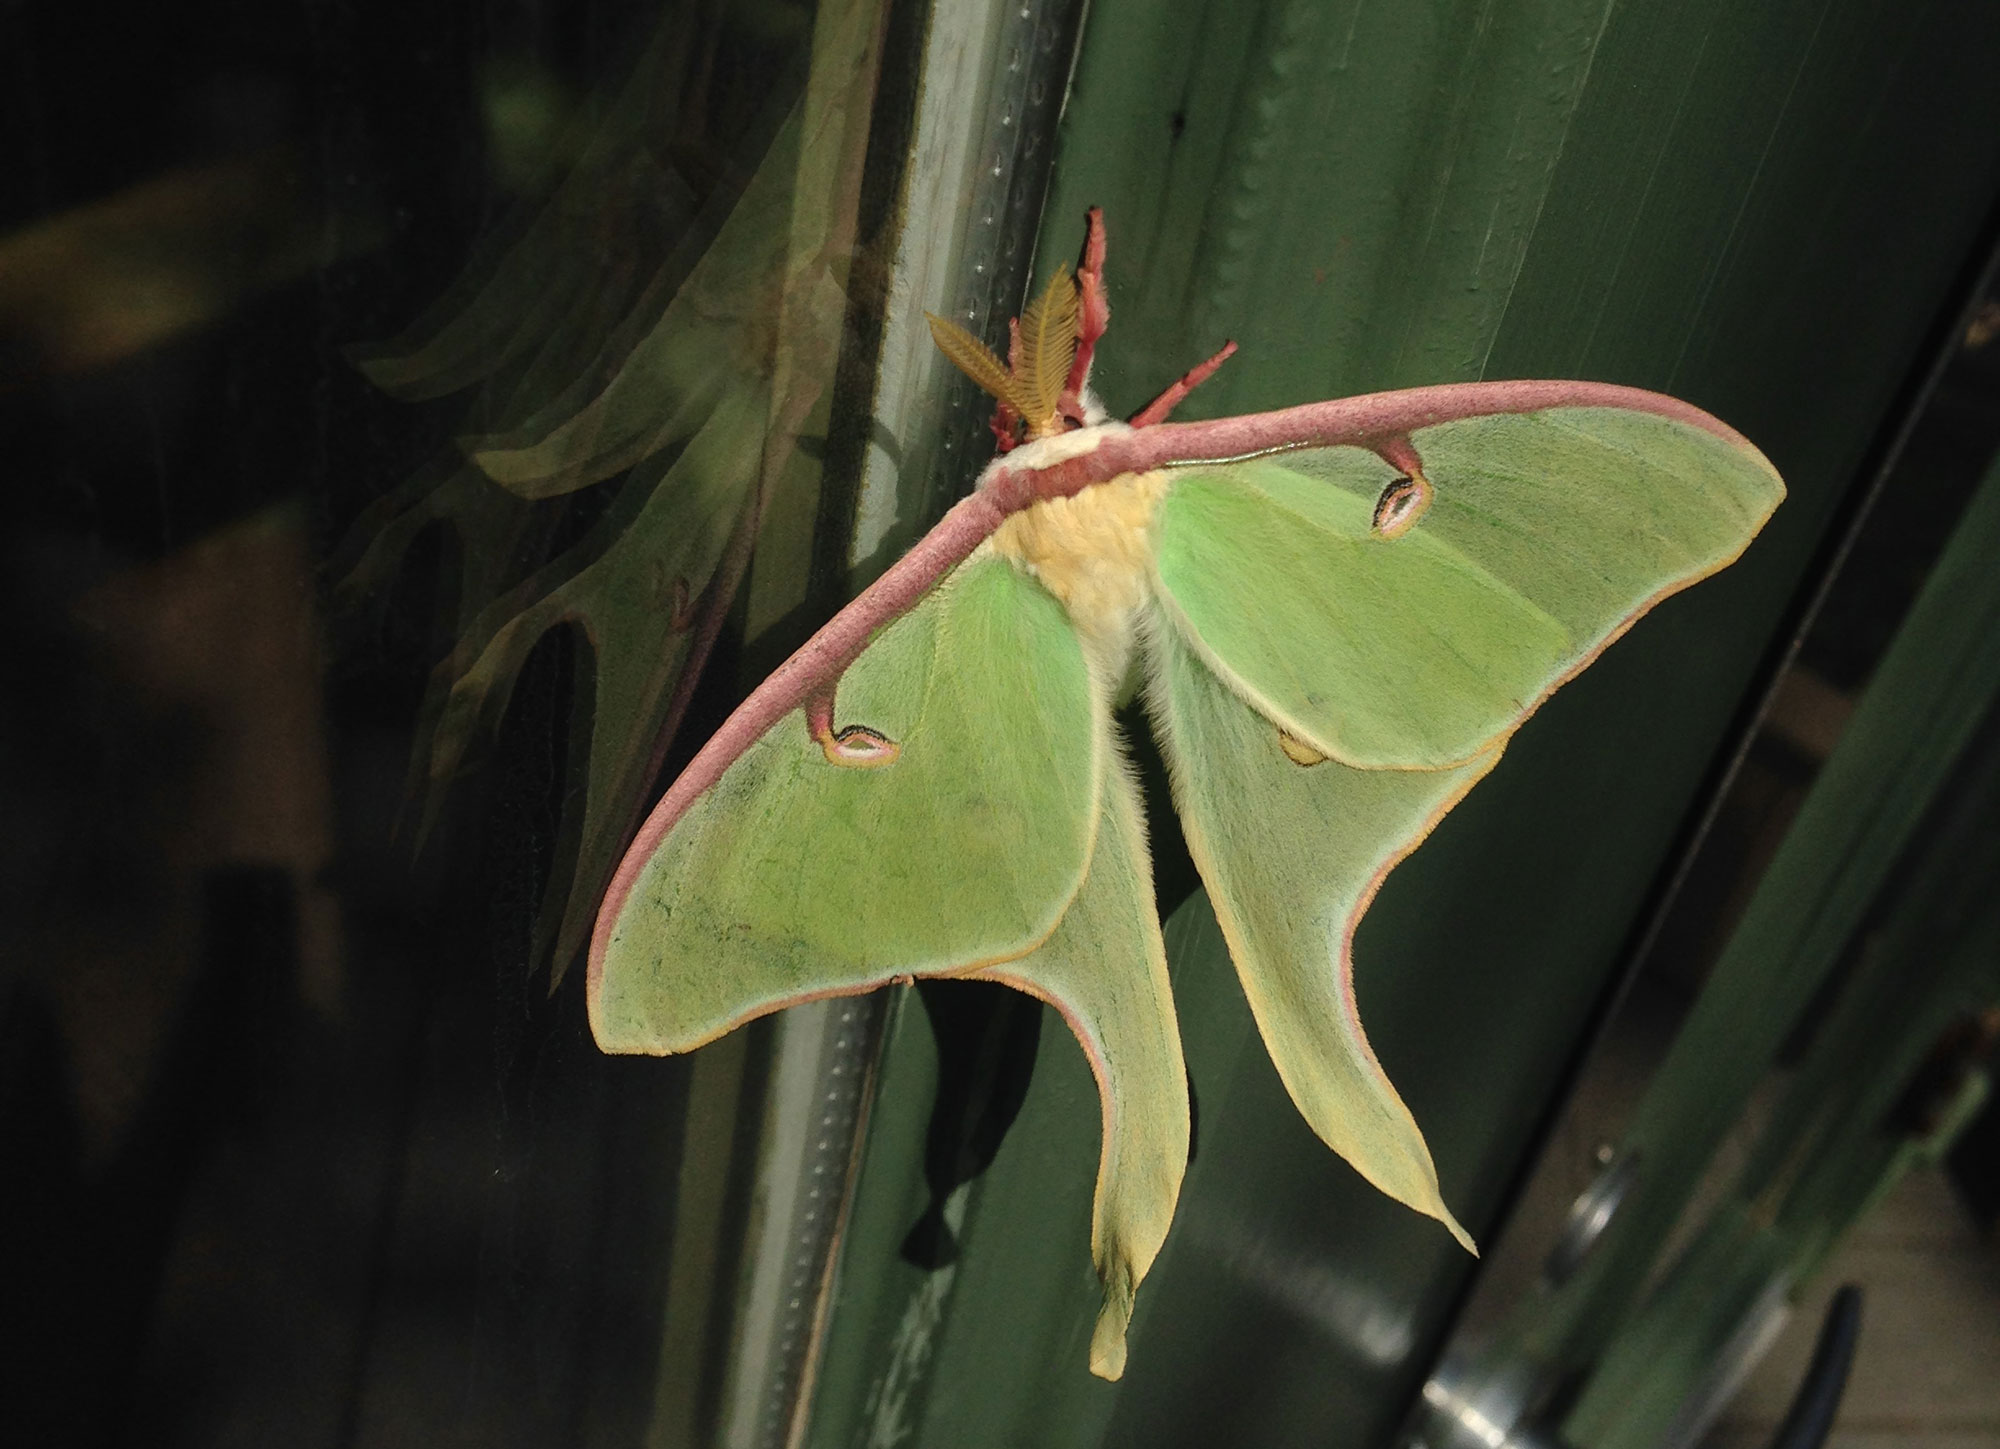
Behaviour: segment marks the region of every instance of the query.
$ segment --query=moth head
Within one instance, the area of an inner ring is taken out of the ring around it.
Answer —
[[[926,313],[935,343],[954,364],[997,401],[994,429],[1005,448],[1020,440],[1014,433],[1019,426],[1028,441],[1062,432],[1070,425],[1059,408],[1076,354],[1079,335],[1079,294],[1076,280],[1066,264],[1060,265],[1044,290],[1010,326],[1011,341],[1009,362],[1003,365],[996,354],[958,324],[932,314]]]

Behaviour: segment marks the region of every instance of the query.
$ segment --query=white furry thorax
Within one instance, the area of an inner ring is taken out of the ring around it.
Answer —
[[[1123,475],[1085,488],[1074,495],[1037,502],[1007,518],[990,538],[991,548],[1040,583],[1063,604],[1102,678],[1114,683],[1123,678],[1131,661],[1137,618],[1152,596],[1154,519],[1169,482],[1164,471]],[[1057,444],[1087,429],[1042,441]]]
[[[984,487],[992,476],[1000,471],[1034,471],[1093,452],[1109,438],[1129,434],[1132,430],[1128,424],[1115,421],[1101,421],[1021,443],[1011,451],[997,456],[982,473],[977,486]]]

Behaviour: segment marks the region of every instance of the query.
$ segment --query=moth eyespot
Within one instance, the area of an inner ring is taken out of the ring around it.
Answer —
[[[1323,762],[1329,757],[1288,732],[1281,729],[1279,733],[1279,743],[1286,756],[1296,764],[1306,768]]]
[[[822,749],[829,763],[847,768],[868,769],[878,768],[894,763],[900,752],[900,746],[874,730],[861,726],[850,726],[837,732],[819,737]]]
[[[1432,486],[1420,473],[1396,478],[1384,488],[1374,508],[1372,527],[1375,533],[1385,538],[1394,539],[1409,531],[1429,508],[1433,495]]]

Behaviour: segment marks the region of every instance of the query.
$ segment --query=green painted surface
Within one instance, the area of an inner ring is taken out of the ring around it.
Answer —
[[[1992,719],[2000,696],[2000,574],[2000,467],[1990,473],[1819,777],[1627,1132],[1622,1149],[1644,1154],[1650,1178],[1577,1280],[1524,1315],[1523,1333],[1544,1357],[1575,1356],[1581,1343],[1610,1346],[1565,1428],[1574,1442],[1610,1449],[1641,1449],[1657,1440],[1751,1303],[1774,1278],[1795,1282],[1881,1188],[1925,1154],[1944,1150],[1959,1125],[1982,1080],[1970,1066],[1956,1088],[1941,1061],[1926,1103],[1899,1102],[1955,1021],[2000,995],[2000,770]],[[1850,972],[1726,1202],[1663,1291],[1620,1325],[1700,1169],[1730,1131],[1805,1011],[1840,971]]]
[[[1792,496],[1741,565],[1663,606],[1534,717],[1497,770],[1387,884],[1357,938],[1359,1004],[1371,1038],[1434,1148],[1446,1197],[1478,1237],[1489,1224],[1589,1009],[1610,976],[1732,715],[2000,183],[2000,17],[1970,4],[1560,4],[1174,6],[1102,0],[1088,19],[1041,246],[1047,258],[1072,254],[1088,204],[1107,208],[1113,322],[1098,380],[1113,411],[1129,411],[1229,336],[1243,349],[1188,408],[1210,416],[1389,386],[1483,377],[1576,375],[1664,388],[1712,410],[1754,438],[1786,476]],[[892,1036],[840,1279],[810,1444],[1377,1446],[1404,1412],[1471,1263],[1440,1228],[1379,1196],[1313,1138],[1282,1091],[1197,901],[1168,931],[1198,1117],[1197,1151],[1164,1252],[1140,1294],[1127,1376],[1114,1386],[1088,1379],[1083,1350],[1094,1305],[1085,1246],[1097,1127],[1082,1057],[1051,1020],[1027,1104],[991,1168],[964,1193],[963,1251],[946,1285],[895,1255],[923,1203],[919,1170],[929,1036],[906,1012]],[[896,1327],[929,1304],[923,1361],[892,1358]],[[894,1373],[904,1416],[892,1426],[880,1410]]]
[[[1624,1148],[1644,1154],[1653,1179],[1579,1278],[1529,1316],[1528,1335],[1552,1355],[1609,1337],[1634,1297],[1691,1185],[1830,978],[1851,971],[1734,1189],[1668,1292],[1621,1326],[1567,1428],[1579,1444],[1635,1449],[1654,1442],[1741,1312],[1774,1275],[1804,1274],[1877,1191],[1925,1151],[1946,1147],[1963,1111],[1938,1100],[1919,1111],[1898,1103],[1954,1021],[2000,995],[2000,779],[1992,722],[2000,693],[2000,575],[2000,468],[1994,468],[1932,574],[1805,804],[1627,1133]]]

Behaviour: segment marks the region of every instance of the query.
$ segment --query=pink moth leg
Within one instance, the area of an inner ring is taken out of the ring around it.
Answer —
[[[1217,353],[1185,374],[1130,420],[1134,428],[1147,427],[1163,422],[1171,412],[1192,390],[1210,377],[1237,349],[1237,344],[1231,339]]]
[[[1084,256],[1076,275],[1079,298],[1077,346],[1059,405],[1060,415],[1081,426],[1085,421],[1082,398],[1093,360],[1095,347],[1108,328],[1109,314],[1108,299],[1103,283],[1106,243],[1101,208],[1092,207],[1088,214],[1088,233]]]

